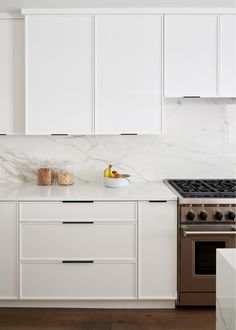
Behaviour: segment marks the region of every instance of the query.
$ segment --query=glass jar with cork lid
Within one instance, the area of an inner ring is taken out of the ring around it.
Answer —
[[[67,161],[57,164],[56,171],[56,183],[59,185],[66,186],[75,184],[74,183],[74,171],[73,167],[71,163]]]
[[[40,164],[40,166],[37,171],[37,181],[38,185],[47,186],[52,185],[54,182],[54,171],[50,163],[48,162],[44,162]]]

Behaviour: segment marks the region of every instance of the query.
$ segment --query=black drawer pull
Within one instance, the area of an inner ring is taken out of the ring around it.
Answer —
[[[62,201],[62,203],[94,203],[94,201],[87,200],[85,201],[81,201],[77,200],[79,201],[73,200],[64,200],[66,201]]]
[[[66,224],[94,224],[94,222],[92,221],[75,221],[77,222],[69,221],[64,221],[61,223]]]
[[[66,264],[67,262],[67,264],[72,263],[86,263],[87,265],[87,263],[90,264],[94,263],[94,261],[92,260],[64,260],[61,262]]]
[[[196,96],[192,95],[193,96],[190,95],[188,96],[184,96],[183,98],[187,99],[191,99],[200,98],[200,96]]]
[[[149,203],[165,203],[168,201],[166,200],[149,200]]]

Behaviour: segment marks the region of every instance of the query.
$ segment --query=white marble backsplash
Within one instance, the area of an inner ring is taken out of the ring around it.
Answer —
[[[54,164],[66,160],[71,161],[75,169],[76,177],[79,181],[90,182],[102,180],[104,167],[110,163],[121,172],[131,174],[134,181],[155,181],[165,178],[227,178],[236,177],[236,101],[232,99],[201,99],[197,100],[185,99],[171,99],[165,100],[163,112],[163,123],[164,131],[162,135],[152,136],[69,136],[65,137],[41,136],[0,136],[0,182],[36,182],[36,170],[40,165],[42,161],[49,161]]]

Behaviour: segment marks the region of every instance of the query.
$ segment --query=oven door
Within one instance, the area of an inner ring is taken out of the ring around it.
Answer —
[[[235,248],[236,246],[235,239],[236,241],[236,229],[234,225],[211,225],[204,224],[200,225],[181,225],[181,235],[180,272],[180,292],[215,292],[216,288],[216,283],[215,279],[216,271],[216,249],[221,248]]]

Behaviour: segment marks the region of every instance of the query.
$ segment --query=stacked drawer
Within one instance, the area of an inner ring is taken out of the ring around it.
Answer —
[[[26,299],[132,299],[137,298],[136,243],[137,208],[136,203],[110,202],[29,202],[20,204],[20,240],[21,276],[20,280],[21,298]]]

